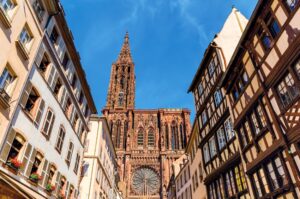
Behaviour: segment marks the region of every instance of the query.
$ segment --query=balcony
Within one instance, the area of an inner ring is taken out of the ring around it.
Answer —
[[[4,109],[10,108],[9,107],[10,97],[7,93],[3,88],[0,88],[0,106]]]

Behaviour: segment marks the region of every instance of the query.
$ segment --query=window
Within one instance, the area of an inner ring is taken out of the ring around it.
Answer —
[[[83,102],[84,96],[83,91],[80,91],[79,98],[79,103],[82,104]]]
[[[137,142],[138,146],[143,146],[144,140],[144,134],[142,129],[140,129],[138,133]]]
[[[52,165],[50,165],[50,168],[48,176],[49,175],[48,177],[47,184],[52,185],[53,179],[55,178],[53,178],[55,174],[56,170],[56,168]]]
[[[209,151],[208,144],[206,143],[203,148],[204,160],[206,164],[210,159]]]
[[[65,134],[65,130],[61,127],[59,131],[59,132],[56,144],[56,148],[59,153],[61,153],[62,148],[64,140]]]
[[[66,162],[69,167],[71,160],[73,151],[74,145],[71,141],[69,144],[68,153],[67,152]]]
[[[12,0],[1,0],[0,3],[0,5],[3,10],[6,14],[6,15],[10,16],[12,15],[12,11],[15,7],[16,6],[14,1]]]
[[[207,120],[207,116],[205,110],[202,112],[202,122],[203,126],[206,124]]]
[[[75,130],[78,125],[79,119],[79,117],[77,113],[76,112],[75,114],[72,125]]]
[[[213,60],[211,60],[211,61],[208,68],[210,77],[212,77],[213,74],[215,70],[215,64]]]
[[[16,78],[12,71],[7,67],[5,67],[0,77],[0,90],[5,91],[6,94],[11,95],[14,83],[13,85],[13,81],[14,82]]]
[[[204,90],[201,82],[200,82],[198,86],[198,90],[199,96],[202,94]]]
[[[153,129],[151,129],[148,133],[148,146],[150,147],[154,147],[155,143],[155,137]]]
[[[58,99],[59,94],[62,87],[62,84],[60,78],[57,78],[56,81],[53,91],[54,94],[57,99]]]
[[[43,112],[45,106],[45,102],[44,101],[40,96],[33,86],[32,86],[31,82],[28,82],[26,86],[20,103],[21,103],[21,106],[24,110],[31,118],[37,126],[39,125]]]
[[[64,70],[67,70],[68,64],[70,60],[68,55],[69,54],[65,53],[63,58],[62,65],[64,68]]]
[[[77,82],[77,76],[74,74],[71,84],[72,88],[75,89]]]
[[[29,50],[31,43],[31,42],[33,38],[30,32],[29,33],[29,29],[25,26],[21,32],[19,36],[19,41],[23,46],[24,47],[28,50]]]
[[[123,104],[124,98],[124,94],[125,93],[121,92],[119,94],[118,102],[118,106],[122,106]]]
[[[214,94],[214,99],[216,107],[217,107],[221,104],[222,100],[222,94],[220,90],[217,90]]]
[[[39,71],[41,71],[44,76],[46,75],[47,69],[50,63],[49,59],[45,53],[44,54],[40,63],[38,67]]]
[[[57,30],[55,26],[52,31],[50,36],[50,40],[53,44],[57,44],[58,42],[59,35]]]
[[[220,150],[224,148],[226,144],[226,141],[223,127],[220,127],[218,131],[217,132],[218,141],[219,147]]]
[[[213,158],[217,153],[216,145],[215,141],[215,137],[214,136],[210,138],[209,141],[209,145],[211,158]]]
[[[228,118],[225,122],[224,124],[225,128],[226,135],[227,141],[230,141],[235,135],[234,130],[232,124],[231,118]]]
[[[279,24],[275,18],[273,17],[271,12],[268,12],[264,19],[264,21],[266,24],[269,30],[272,37],[275,38],[276,38],[280,31],[280,27]]]
[[[244,90],[249,81],[249,78],[246,72],[247,71],[242,70],[240,74],[237,78],[234,85],[232,90],[232,94],[234,101],[238,100],[238,99],[240,95]],[[243,67],[242,65],[241,67]]]
[[[80,156],[77,152],[76,159],[74,169],[74,171],[77,175],[78,171],[80,159]]]
[[[299,1],[300,0],[284,0],[285,5],[287,6],[290,11],[293,11],[296,7]]]
[[[19,156],[21,153],[24,147],[26,140],[19,134],[13,129],[11,130],[10,130],[7,136],[6,141],[3,147],[1,154],[0,159],[9,164],[11,160],[20,158]]]
[[[43,159],[43,155],[42,157],[41,153],[36,153],[36,155],[35,155],[31,170],[29,175],[33,174],[38,173],[38,172],[40,169],[41,163]]]
[[[299,88],[296,86],[295,81],[292,76],[291,73],[288,73],[281,81],[278,85],[277,88],[277,92],[284,108],[286,108],[291,105],[294,101],[299,95]]]
[[[49,109],[46,115],[43,128],[42,129],[42,133],[49,139],[53,126],[54,122],[55,116],[52,110],[50,109]]]
[[[45,11],[45,10],[41,1],[42,0],[34,0],[33,4],[32,5],[35,12],[39,20],[42,21]]]

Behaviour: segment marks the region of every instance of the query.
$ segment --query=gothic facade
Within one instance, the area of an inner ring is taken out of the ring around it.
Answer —
[[[172,171],[171,164],[183,154],[189,138],[190,130],[190,111],[186,109],[165,109],[145,110],[135,109],[135,80],[134,65],[130,51],[128,34],[126,34],[123,46],[116,62],[112,64],[110,82],[108,90],[107,103],[103,110],[103,114],[108,120],[111,130],[113,143],[116,149],[117,154],[118,170],[120,177],[120,182],[119,186],[125,197],[129,199],[140,198],[147,198],[149,195],[152,198],[166,198],[166,190]]]

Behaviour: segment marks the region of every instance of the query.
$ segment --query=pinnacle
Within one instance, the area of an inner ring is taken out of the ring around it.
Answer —
[[[124,42],[122,46],[121,51],[118,57],[117,63],[132,63],[132,59],[130,50],[129,39],[129,35],[127,31],[124,38]]]

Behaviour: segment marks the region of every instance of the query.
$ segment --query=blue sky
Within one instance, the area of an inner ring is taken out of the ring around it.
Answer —
[[[187,90],[199,65],[206,47],[213,38],[220,30],[233,5],[249,18],[258,0],[62,0],[68,23],[74,36],[77,49],[80,55],[99,114],[105,105],[110,74],[111,64],[116,60],[123,42],[125,31],[129,32],[131,51],[135,63],[136,81],[136,108],[189,108],[192,112],[192,119],[194,115],[194,102],[192,94],[187,94]]]

